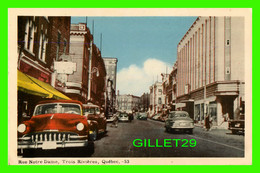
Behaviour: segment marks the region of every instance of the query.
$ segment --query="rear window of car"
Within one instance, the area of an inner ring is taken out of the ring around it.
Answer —
[[[174,112],[169,114],[169,118],[177,118],[181,117],[179,118],[184,117],[189,117],[189,115],[188,114],[183,112],[180,113],[176,112],[178,113]]]
[[[73,114],[77,114],[81,115],[81,109],[80,105],[76,104],[60,103],[52,103],[50,104],[44,104],[36,106],[34,113],[34,115],[50,114],[55,113],[64,113]]]

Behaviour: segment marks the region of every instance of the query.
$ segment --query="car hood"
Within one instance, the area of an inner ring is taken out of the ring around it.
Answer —
[[[68,131],[77,132],[76,125],[81,122],[82,123],[86,126],[88,126],[87,120],[86,117],[80,115],[72,114],[60,113],[57,113],[53,114],[47,114],[34,116],[28,121],[24,122],[28,128],[25,133],[36,132],[44,131],[49,130]]]

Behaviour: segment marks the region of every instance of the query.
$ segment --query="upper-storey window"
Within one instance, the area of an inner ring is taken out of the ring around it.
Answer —
[[[43,29],[43,25],[42,24],[40,33],[39,46],[39,59],[44,62],[46,61],[46,49],[48,40],[47,39],[47,29]]]
[[[27,22],[26,20],[25,29],[25,34],[24,43],[25,41],[24,48],[26,49],[32,53],[33,53],[33,49],[34,37],[35,28],[34,23],[32,19],[33,18],[28,18]]]
[[[60,52],[61,38],[61,34],[58,30],[58,35],[56,45],[57,49],[56,47],[56,60],[59,60]]]

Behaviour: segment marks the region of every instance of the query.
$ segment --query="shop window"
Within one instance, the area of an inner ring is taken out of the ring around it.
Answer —
[[[209,110],[210,120],[212,120],[213,125],[216,125],[217,123],[217,106],[216,102],[210,102],[209,105]]]

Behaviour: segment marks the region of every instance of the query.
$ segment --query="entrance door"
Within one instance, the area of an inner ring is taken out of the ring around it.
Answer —
[[[222,101],[222,113],[223,115],[228,114],[228,118],[231,119],[235,118],[234,117],[234,102],[235,96],[222,96],[221,103]]]

